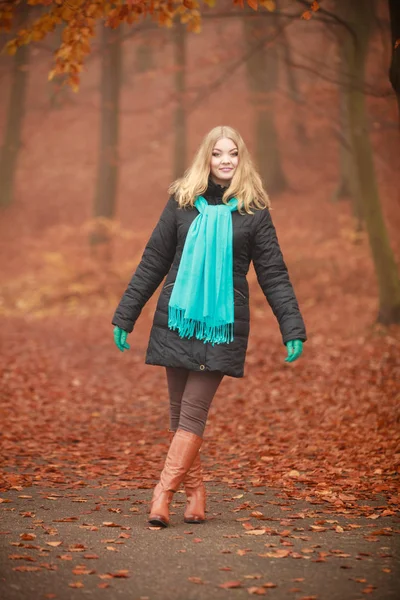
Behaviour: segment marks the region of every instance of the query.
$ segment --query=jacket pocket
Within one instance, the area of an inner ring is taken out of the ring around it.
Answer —
[[[247,297],[240,291],[236,288],[233,288],[235,292],[237,292],[243,299],[247,300]]]

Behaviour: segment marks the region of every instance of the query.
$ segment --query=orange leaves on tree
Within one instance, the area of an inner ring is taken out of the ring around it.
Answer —
[[[14,7],[12,3],[8,1],[0,1],[0,31],[5,31],[7,32],[11,30],[13,22],[13,14]]]
[[[247,4],[254,10],[257,11],[258,9],[258,0],[247,0]]]
[[[91,40],[95,37],[98,23],[116,30],[123,22],[131,25],[146,17],[150,17],[161,27],[172,27],[176,18],[186,25],[188,32],[197,33],[201,31],[201,15],[198,0],[126,0],[122,3],[112,3],[105,0],[71,0],[64,2],[57,0],[29,0],[31,5],[46,5],[49,10],[23,29],[4,46],[8,55],[14,55],[20,46],[42,40],[58,26],[63,25],[62,43],[55,53],[55,64],[48,74],[49,82],[56,77],[62,77],[61,85],[67,84],[77,93],[85,60],[91,51]],[[7,2],[0,0],[0,30],[10,31],[17,2]],[[276,0],[246,0],[248,5],[256,12],[259,5],[271,12],[276,10]],[[320,8],[319,2],[315,1],[310,4],[310,10],[303,12],[302,19],[308,19]],[[244,0],[232,0],[234,6],[244,7]],[[209,7],[215,7],[215,0],[204,0]]]
[[[306,20],[310,20],[312,18],[312,14],[314,11],[314,13],[318,11],[320,8],[319,2],[315,0],[315,1],[312,2],[310,6],[310,10],[303,12],[303,14],[301,16],[302,19]]]
[[[259,0],[259,5],[265,8],[270,12],[274,12],[276,8],[276,4],[275,0]]]
[[[24,29],[19,30],[15,38],[6,43],[5,51],[13,56],[22,45],[41,40],[58,25],[63,25],[62,43],[55,53],[55,64],[48,74],[49,81],[57,77],[64,77],[62,85],[67,83],[74,91],[78,91],[80,83],[80,75],[83,70],[84,61],[91,51],[90,43],[96,32],[96,26],[100,23],[115,29],[125,22],[130,25],[149,15],[159,26],[172,27],[175,17],[187,25],[188,32],[198,33],[201,29],[201,18],[198,0],[128,0],[122,4],[111,3],[104,0],[93,0],[89,3],[82,0],[70,0],[66,3],[55,0],[30,0],[30,4],[43,4],[49,7],[48,11]],[[16,4],[0,1],[0,30],[10,30]],[[209,5],[215,5],[212,0]]]

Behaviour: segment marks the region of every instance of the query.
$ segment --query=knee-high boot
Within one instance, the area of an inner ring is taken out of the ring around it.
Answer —
[[[192,465],[201,446],[203,439],[195,434],[178,428],[171,442],[162,472],[161,471],[160,480],[154,490],[152,499],[150,505],[150,515],[148,520],[151,524],[166,527],[169,522],[169,505],[172,500],[173,494],[176,492],[188,471]]]
[[[191,467],[186,474],[183,483],[187,499],[187,502],[184,515],[184,519],[185,523],[198,524],[205,522],[206,498],[206,490],[203,481],[203,476],[200,456],[200,452],[198,452]],[[169,429],[170,440],[172,440],[175,433],[173,430]]]

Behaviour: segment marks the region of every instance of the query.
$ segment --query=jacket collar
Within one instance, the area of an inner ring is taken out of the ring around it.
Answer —
[[[216,183],[212,180],[211,176],[209,176],[207,189],[203,195],[206,199],[209,204],[222,204],[222,197],[228,186],[224,187]]]

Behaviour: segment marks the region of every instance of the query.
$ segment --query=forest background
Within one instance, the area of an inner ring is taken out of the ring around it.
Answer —
[[[146,465],[134,437],[164,440],[168,415],[164,369],[144,365],[144,356],[158,293],[147,303],[130,338],[132,350],[121,355],[113,344],[111,316],[165,204],[169,182],[183,173],[203,135],[214,126],[227,123],[240,131],[253,154],[272,202],[274,221],[309,334],[302,359],[288,367],[278,328],[251,267],[248,277],[251,291],[251,331],[244,380],[225,379],[211,410],[206,432],[212,453],[217,451],[228,467],[236,451],[250,461],[243,477],[272,481],[290,492],[295,484],[284,476],[288,469],[302,480],[307,497],[319,497],[319,485],[331,487],[338,459],[349,471],[340,484],[365,491],[384,490],[396,501],[393,476],[398,467],[398,438],[400,285],[398,271],[400,253],[399,120],[397,97],[389,82],[389,66],[397,42],[387,2],[359,0],[316,3],[284,1],[242,7],[225,0],[214,6],[202,5],[194,33],[174,18],[167,28],[150,18],[112,28],[99,23],[78,84],[62,85],[69,76],[52,74],[55,52],[63,42],[60,25],[42,39],[20,47],[13,56],[1,55],[0,131],[2,136],[0,208],[1,279],[2,395],[7,466],[2,475],[3,487],[31,484],[38,453],[46,456],[55,469],[41,473],[47,482],[76,476],[63,453],[68,440],[85,455],[86,469],[95,468],[101,441],[99,427],[115,445],[108,449],[116,457],[124,446],[119,427],[128,427],[130,460],[123,468],[140,480]],[[28,27],[48,9],[47,5],[20,3],[12,30],[1,33],[4,44],[11,45],[18,29]],[[261,471],[252,460],[263,454],[280,456],[272,468],[267,457]],[[317,449],[323,465],[309,467]],[[312,428],[314,435],[308,446],[300,443]],[[281,454],[286,447],[297,459]],[[21,456],[21,439],[29,442]]]
[[[65,42],[60,25],[40,41],[21,46],[13,56],[1,55],[0,125],[3,138],[1,161],[1,304],[4,392],[7,399],[31,389],[29,405],[48,401],[50,380],[62,397],[77,393],[84,398],[95,397],[105,415],[141,398],[166,403],[166,396],[151,398],[164,376],[162,369],[142,365],[158,293],[145,306],[132,335],[132,351],[122,356],[113,345],[110,318],[165,204],[169,182],[183,173],[203,135],[213,126],[226,123],[239,129],[253,154],[272,202],[274,221],[309,333],[304,358],[289,373],[283,364],[279,329],[250,267],[252,328],[247,359],[248,376],[260,394],[262,378],[279,376],[278,396],[287,393],[301,403],[299,376],[308,390],[307,400],[322,399],[321,412],[333,392],[330,377],[345,399],[376,398],[378,409],[395,407],[398,396],[400,286],[399,282],[400,222],[398,105],[388,75],[397,37],[387,2],[327,2],[307,12],[308,2],[281,2],[243,8],[224,1],[213,7],[201,5],[201,31],[193,34],[175,17],[167,28],[150,18],[113,28],[98,24],[89,55],[85,58],[80,85],[68,85],[68,75],[54,76],[54,53]],[[49,10],[47,5],[20,3],[13,29],[2,34],[7,45]],[[239,382],[224,382],[226,396],[245,402]],[[148,419],[165,424],[165,410]],[[353,384],[343,388],[351,367]],[[12,422],[17,415],[5,412]]]
[[[184,24],[168,10],[128,24],[118,11],[134,11],[153,2],[117,2],[105,28],[101,11],[87,29],[77,51],[73,18],[87,3],[80,0],[33,2],[0,2],[1,42],[11,53],[0,54],[0,287],[2,467],[0,485],[3,494],[54,487],[50,500],[61,499],[64,490],[138,490],[150,495],[165,456],[169,413],[164,368],[143,364],[159,289],[145,306],[129,339],[131,350],[121,355],[113,343],[111,317],[167,200],[169,183],[184,172],[204,134],[215,125],[227,124],[239,129],[254,157],[272,202],[272,216],[308,331],[303,357],[291,365],[286,364],[279,328],[258,283],[252,265],[249,272],[251,327],[244,379],[224,378],[212,405],[206,429],[203,456],[206,481],[237,489],[276,489],[280,499],[304,501],[303,514],[331,513],[385,520],[395,515],[399,505],[400,258],[399,27],[398,3],[384,0],[265,1],[244,6],[239,2],[185,2]],[[65,20],[44,36],[35,24],[53,10],[64,10]],[[362,526],[318,519],[312,528],[340,535]],[[374,532],[362,529],[369,544],[394,530],[383,525]],[[17,516],[8,497],[0,498],[5,519]],[[14,567],[14,571],[55,569],[47,563]],[[301,558],[305,554],[279,549],[271,556]],[[244,528],[273,536],[246,521]],[[10,25],[10,5],[18,7]],[[379,577],[386,577],[392,571],[385,566]],[[282,544],[291,545],[287,529]],[[91,26],[95,35],[87,46]],[[28,511],[21,518],[36,516]]]

